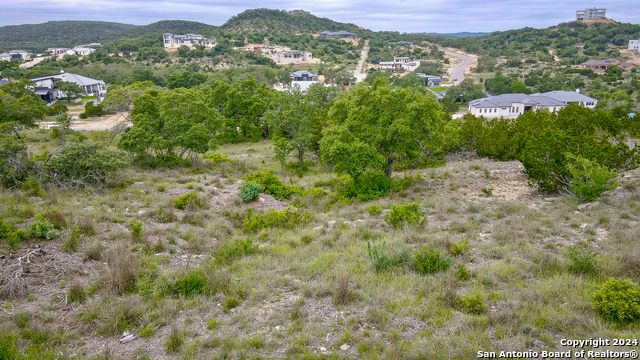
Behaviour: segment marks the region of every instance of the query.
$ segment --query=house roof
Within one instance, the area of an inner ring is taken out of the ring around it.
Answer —
[[[35,89],[34,92],[37,95],[45,95],[49,93],[50,91],[54,91],[53,90],[46,87],[39,87]]]
[[[1,79],[0,80],[0,86],[4,85],[10,82],[8,81],[10,80]]]
[[[409,59],[409,57],[394,57],[394,59]]]
[[[12,50],[8,53],[27,53],[27,51],[21,50]]]
[[[344,30],[339,30],[341,31],[332,32],[328,31],[324,31],[320,32],[320,34],[333,35],[358,35]]]
[[[0,53],[0,57],[9,57],[12,56],[8,53]]]
[[[291,71],[290,76],[295,77],[314,77],[319,75],[312,73],[308,71],[299,70],[299,71],[292,72]]]
[[[505,94],[474,100],[469,102],[469,105],[478,108],[512,107],[512,103],[519,103],[527,105],[554,106],[561,106],[566,104],[552,98],[543,95],[545,94],[531,95],[520,93],[515,93],[511,94]]]
[[[571,91],[551,91],[546,93],[541,94],[539,95],[545,96],[557,101],[564,102],[576,102],[580,101],[585,102],[595,102],[598,100],[579,93]]]
[[[395,65],[395,62],[391,61],[388,61],[384,62],[379,62],[379,65]]]
[[[67,73],[61,72],[63,73],[59,73],[41,76],[30,78],[29,80],[33,81],[44,80],[50,78],[56,79],[57,80],[61,80],[69,82],[73,82],[81,86],[85,86],[101,84],[105,82],[102,80],[98,80],[75,74]]]

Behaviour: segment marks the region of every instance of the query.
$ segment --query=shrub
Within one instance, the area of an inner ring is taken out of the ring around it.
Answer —
[[[239,195],[245,203],[252,201],[258,198],[260,193],[265,190],[263,186],[254,182],[244,182],[239,188]]]
[[[463,255],[469,252],[470,248],[469,243],[466,239],[464,239],[457,243],[453,241],[449,241],[449,250],[451,254],[451,255],[456,256]]]
[[[361,201],[371,201],[388,195],[392,186],[392,181],[388,179],[383,172],[369,171],[350,177],[344,178],[338,185],[336,191],[345,198],[357,199]]]
[[[607,169],[606,167],[598,165],[595,161],[591,161],[579,155],[574,158],[570,153],[565,155],[574,161],[569,166],[570,182],[569,191],[578,198],[580,202],[587,201],[595,201],[603,192],[615,189],[620,184],[615,181],[616,176],[616,172]]]
[[[191,297],[200,294],[204,294],[207,282],[207,279],[204,273],[200,270],[191,270],[186,275],[175,278],[167,279],[161,283],[161,292],[164,296],[168,294],[175,295],[180,295],[186,297]]]
[[[380,205],[376,204],[374,205],[367,206],[367,208],[366,209],[370,216],[376,216],[382,213],[382,209]]]
[[[231,161],[228,157],[220,155],[220,154],[216,152],[217,153],[210,153],[203,156],[203,159],[209,160],[213,163],[215,164],[225,162],[229,163]]]
[[[255,254],[258,250],[258,245],[253,243],[253,241],[249,236],[244,240],[236,239],[232,240],[228,240],[222,243],[216,251],[215,256],[216,261],[223,263],[229,263],[244,256]]]
[[[223,308],[226,312],[227,311],[236,307],[239,306],[240,302],[237,298],[231,297],[230,297],[226,299],[223,304]]]
[[[412,204],[398,205],[392,205],[392,209],[385,217],[385,221],[393,227],[398,228],[404,226],[405,224],[411,226],[423,226],[427,223],[427,219],[422,208],[417,203],[410,203]]]
[[[442,271],[446,271],[450,266],[452,261],[451,258],[443,254],[441,250],[431,245],[426,245],[413,252],[413,268],[419,273],[424,275],[436,273]]]
[[[255,173],[249,174],[244,178],[249,182],[253,182],[258,184],[264,187],[264,191],[268,194],[279,200],[283,199],[287,199],[295,193],[301,193],[302,188],[299,187],[287,186],[276,176],[272,173],[262,172]]]
[[[457,301],[456,306],[460,311],[471,314],[479,315],[485,313],[487,310],[487,305],[483,303],[484,297],[479,293],[472,296],[465,296],[461,298]]]
[[[0,334],[0,359],[5,360],[14,360],[19,359],[19,355],[16,343],[15,335],[10,333],[5,335]]]
[[[624,325],[640,321],[640,288],[628,279],[621,280],[610,278],[604,285],[594,292],[592,302],[592,306],[597,313],[604,317],[607,321]]]
[[[574,273],[579,274],[588,274],[592,273],[596,270],[597,266],[597,254],[587,243],[583,242],[576,246],[572,246],[568,247],[567,251],[567,255],[570,261],[569,270]]]
[[[143,234],[143,223],[137,220],[132,220],[129,225],[129,229],[131,234],[134,239],[141,239]]]
[[[138,261],[132,257],[129,249],[124,244],[120,243],[115,245],[106,252],[105,256],[107,265],[106,270],[106,279],[109,287],[115,294],[121,294],[131,290],[135,287],[140,269],[140,265]]]
[[[262,229],[274,228],[278,227],[291,229],[303,225],[310,223],[312,220],[312,216],[308,213],[304,213],[288,208],[283,210],[272,210],[268,212],[254,212],[253,209],[247,209],[247,216],[244,222],[244,229],[246,232],[255,233]]]
[[[58,115],[65,114],[68,112],[68,107],[65,105],[61,103],[57,103],[53,105],[46,108],[45,113],[48,116],[54,116]]]
[[[385,246],[386,242],[383,242],[381,246],[371,246],[371,242],[367,242],[368,255],[373,262],[374,268],[377,273],[397,266],[402,266],[408,263],[410,254],[409,249],[405,246],[399,246],[395,248],[392,254],[388,254],[385,250]]]
[[[93,102],[94,101],[90,101],[86,103],[84,112],[80,114],[80,118],[85,119],[89,117],[94,117],[101,116],[107,114],[107,113],[104,108],[103,104],[94,105]]]
[[[175,208],[182,210],[193,209],[200,206],[201,202],[200,198],[197,194],[193,193],[188,193],[178,198],[173,201]]]
[[[40,213],[35,216],[35,220],[29,225],[29,233],[31,237],[42,239],[55,239],[59,237],[59,233],[55,229],[53,224],[49,220],[45,219],[42,213]]]
[[[464,264],[460,264],[460,265],[456,273],[456,278],[460,281],[467,281],[471,279],[472,275],[470,271],[466,268]]]

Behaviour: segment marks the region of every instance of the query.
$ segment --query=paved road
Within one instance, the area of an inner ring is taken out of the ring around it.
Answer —
[[[469,57],[456,53],[445,50],[443,50],[445,54],[457,57],[462,60],[461,64],[454,68],[449,70],[448,72],[452,79],[459,79],[453,82],[457,85],[465,79],[464,75],[464,71],[467,67],[473,63],[473,59]]]
[[[47,58],[45,57],[39,57],[35,58],[30,61],[19,65],[19,68],[30,68],[38,64],[40,62]]]
[[[361,58],[354,73],[354,75],[356,78],[356,83],[358,83],[364,80],[365,79],[367,74],[364,70],[364,66],[366,62],[367,56],[368,56],[369,46],[368,47],[369,40],[365,40],[364,46],[362,51],[361,54]]]

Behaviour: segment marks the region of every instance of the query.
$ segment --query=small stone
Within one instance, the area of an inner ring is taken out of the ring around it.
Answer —
[[[275,330],[278,331],[282,330],[282,326],[277,326],[276,325]]]
[[[318,349],[322,352],[326,352],[328,350],[326,348],[322,347],[321,347]]]
[[[350,346],[351,345],[349,345],[345,343],[346,344],[344,344],[339,348],[343,351],[345,351],[349,350]]]
[[[600,202],[598,201],[594,201],[596,202],[586,203],[578,205],[578,209],[581,210],[587,209],[593,206],[596,206],[600,204]]]
[[[265,199],[261,197],[259,199],[260,202],[265,202]]]
[[[581,224],[580,227],[582,229],[584,229],[589,225],[585,223],[583,224]]]
[[[328,223],[328,228],[331,229],[332,229],[335,224],[336,224],[336,220],[330,220]]]

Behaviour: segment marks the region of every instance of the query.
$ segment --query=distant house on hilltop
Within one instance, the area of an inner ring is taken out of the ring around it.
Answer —
[[[93,48],[79,46],[72,49],[68,49],[66,52],[67,55],[71,55],[84,56],[88,55],[95,51],[95,49]]]
[[[0,53],[0,61],[10,61],[12,57],[11,54],[7,53]]]
[[[169,33],[164,33],[163,38],[164,48],[177,48],[181,46],[186,46],[190,47],[199,46],[204,46],[207,48],[211,48],[216,45],[215,41],[200,34],[192,34],[192,33],[181,35],[176,35]]]
[[[634,39],[629,41],[628,50],[630,51],[639,52],[640,50],[640,39]]]
[[[67,95],[58,90],[55,83],[61,81],[74,83],[84,89],[87,95],[96,96],[99,98],[105,98],[107,90],[105,82],[102,80],[97,80],[75,74],[67,73],[62,70],[60,71],[62,72],[53,74],[34,77],[28,80],[35,82],[35,88],[34,92],[38,95],[50,105],[56,102],[57,98],[61,98]]]
[[[536,111],[542,109],[547,109],[552,112],[556,112],[570,104],[574,103],[587,108],[593,109],[597,104],[598,100],[592,98],[581,94],[577,92],[567,91],[553,91],[545,93],[527,94],[519,93],[505,94],[478,99],[469,102],[469,112],[475,116],[483,116],[487,118],[512,117],[517,117],[528,111]]]
[[[320,36],[327,39],[351,39],[357,41],[358,41],[358,35],[354,33],[352,33],[342,30],[335,32],[323,31],[319,33]]]
[[[57,55],[64,54],[70,49],[66,48],[48,48],[45,52],[49,53],[53,55]]]
[[[590,9],[581,10],[577,10],[576,13],[576,19],[577,21],[582,20],[587,20],[600,19],[605,18],[606,12],[606,8],[599,9],[597,8],[588,8]]]

